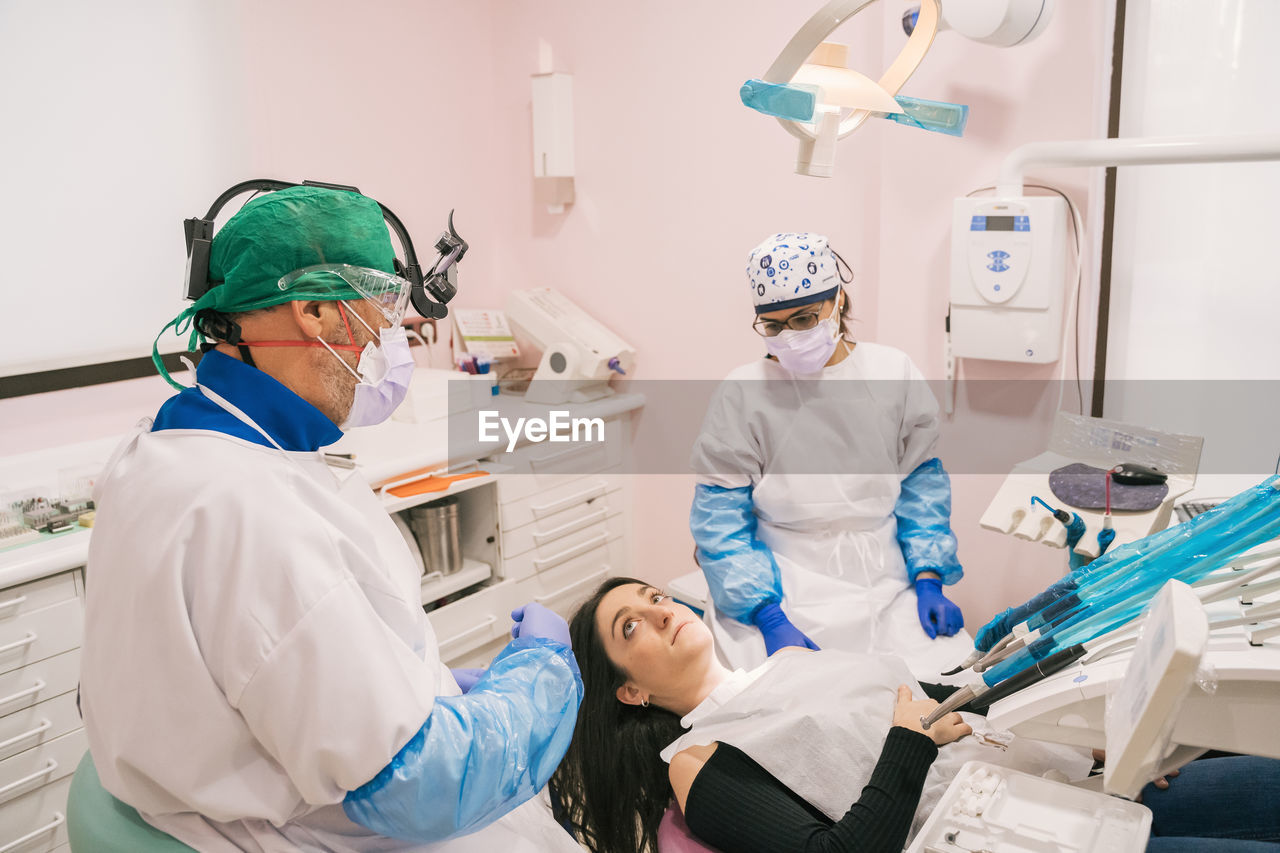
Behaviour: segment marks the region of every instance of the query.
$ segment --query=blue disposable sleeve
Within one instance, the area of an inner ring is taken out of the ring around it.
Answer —
[[[1069,577],[1055,583],[1023,604],[1007,609],[988,622],[976,632],[974,644],[979,651],[988,651],[1016,625],[1034,616],[1067,596],[1077,588],[1073,578]]]
[[[690,526],[697,548],[697,558],[706,578],[712,598],[718,611],[745,624],[751,624],[751,616],[761,605],[782,602],[782,592],[780,574],[774,558],[768,547],[756,537],[757,523],[752,501],[752,487],[728,488],[698,483],[690,514]]]
[[[493,822],[535,795],[547,782],[568,748],[583,693],[582,681],[572,652],[565,645],[541,638],[521,638],[508,644],[473,688],[463,696],[438,697],[425,724],[374,779],[346,795],[343,806],[348,819],[381,835],[417,842],[433,842],[472,832]]]
[[[956,538],[950,526],[951,492],[949,477],[937,457],[924,461],[903,480],[894,511],[897,521],[897,538],[907,566],[908,580],[914,583],[918,574],[924,571],[937,572],[943,584],[953,584],[963,576],[963,570],[958,560]]]

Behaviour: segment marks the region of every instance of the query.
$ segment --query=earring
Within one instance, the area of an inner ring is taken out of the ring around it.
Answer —
[[[649,702],[647,699],[643,699],[640,704],[641,706],[646,708],[649,707]]]

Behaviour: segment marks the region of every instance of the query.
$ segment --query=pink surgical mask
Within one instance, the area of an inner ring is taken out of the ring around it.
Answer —
[[[805,375],[819,373],[834,353],[840,337],[835,311],[831,316],[821,321],[814,328],[802,331],[787,329],[775,336],[764,339],[767,350],[775,357],[783,368],[794,374]]]

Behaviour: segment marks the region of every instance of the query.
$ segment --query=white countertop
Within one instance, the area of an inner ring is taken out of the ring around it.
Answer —
[[[353,430],[325,451],[354,454],[358,472],[374,487],[421,469],[457,467],[505,449],[505,441],[499,446],[478,441],[475,410],[470,410],[420,424],[392,420],[377,426]],[[0,494],[36,486],[56,495],[59,470],[90,464],[104,465],[122,435],[0,458]],[[38,542],[21,545],[0,552],[0,589],[86,565],[90,530],[81,528]],[[511,394],[493,397],[494,407],[505,417],[545,417],[550,410],[569,410],[573,417],[610,418],[644,406],[643,394],[617,394],[587,403],[557,405],[533,404]]]

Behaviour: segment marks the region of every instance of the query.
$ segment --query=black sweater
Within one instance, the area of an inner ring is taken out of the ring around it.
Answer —
[[[697,775],[686,798],[685,817],[687,825],[699,839],[727,853],[778,853],[782,851],[808,851],[833,853],[900,853],[905,844],[927,772],[938,752],[930,737],[898,726],[891,728],[872,776],[857,800],[837,823],[797,795],[739,749],[722,742]],[[923,692],[936,701],[944,701],[957,687],[922,683]]]
[[[897,725],[890,730],[877,765],[857,801],[837,823],[797,795],[739,749],[722,742],[695,777],[686,799],[685,820],[697,838],[727,853],[781,853],[785,851],[820,853],[900,853],[905,844],[927,772],[938,752],[931,738]]]

